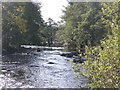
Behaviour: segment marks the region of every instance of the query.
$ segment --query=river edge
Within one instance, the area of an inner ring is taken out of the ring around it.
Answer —
[[[22,67],[21,63],[17,63],[17,61],[16,64],[18,64],[20,66],[20,70],[25,71],[25,72],[21,72],[26,74],[26,71],[28,71],[27,69],[29,69],[29,71],[31,71],[35,73],[35,74],[34,76],[34,73],[33,75],[28,72],[28,76],[26,75],[24,76],[25,80],[18,78],[21,80],[23,80],[23,82],[22,81],[19,81],[23,83],[26,80],[28,79],[27,83],[32,77],[36,78],[37,82],[33,82],[36,81],[32,79],[32,86],[29,82],[28,87],[29,85],[37,88],[39,88],[39,86],[47,88],[70,88],[74,81],[74,84],[72,87],[73,88],[79,87],[79,84],[82,83],[82,79],[84,82],[85,78],[80,79],[76,79],[74,80],[73,77],[74,76],[75,79],[74,73],[74,71],[70,66],[70,62],[68,61],[73,59],[71,58],[67,58],[59,55],[57,54],[61,51],[42,51],[45,53],[41,54],[40,53],[42,52],[35,52],[37,51],[33,52],[38,54],[37,56],[36,54],[32,56],[30,55],[25,54],[25,53],[21,55],[23,60],[21,61],[25,60],[23,61],[27,60],[26,61]],[[44,85],[40,84],[40,85],[37,83],[40,83],[40,80],[37,79],[46,75],[47,72],[49,76],[49,79],[47,75],[46,77],[48,78],[46,81],[45,77],[42,81],[44,82]],[[41,73],[38,69],[39,68],[41,67],[40,71],[42,68],[43,70],[42,69],[44,75],[39,76],[38,74],[42,74]],[[17,57],[20,55],[18,55],[13,58],[13,56],[11,56],[11,59],[12,57],[14,63],[11,64],[13,65],[15,64],[14,60],[16,59],[15,57],[19,58]],[[20,77],[18,73],[18,72],[22,73],[18,70],[19,71],[14,71],[17,69],[11,71],[15,73],[17,72],[18,76],[17,77],[19,76]],[[55,64],[49,64],[47,63],[52,62],[57,63]],[[69,78],[73,80],[67,80],[67,77],[72,77],[72,78]],[[19,86],[15,85],[13,86],[21,87],[25,85],[23,85]],[[64,85],[61,83],[66,82],[68,83]],[[34,66],[33,61],[37,62],[34,64],[37,66]],[[83,84],[81,87],[82,87],[86,86]],[[39,85],[35,85],[35,83],[38,84]],[[33,66],[29,66],[31,65],[33,64]],[[54,79],[55,77],[56,75],[56,79]],[[51,71],[51,72],[49,71],[50,69]],[[41,62],[42,64],[39,63]],[[33,71],[35,70],[36,72]],[[14,76],[16,77],[15,74]],[[71,83],[68,82],[70,81]],[[52,86],[51,84],[52,81]],[[10,59],[10,57],[8,58]],[[26,57],[27,59],[25,59]],[[30,61],[31,59],[31,63]],[[37,65],[38,63],[38,67]],[[31,76],[29,76],[30,74]],[[51,76],[51,80],[50,78]],[[47,86],[46,84],[47,82]],[[28,63],[27,61],[28,60]],[[58,61],[60,62],[57,62]],[[62,67],[64,68],[61,68]],[[46,69],[43,69],[44,68]],[[57,69],[54,69],[55,68]],[[36,75],[38,76],[36,76],[35,76]],[[56,82],[58,83],[55,83]]]

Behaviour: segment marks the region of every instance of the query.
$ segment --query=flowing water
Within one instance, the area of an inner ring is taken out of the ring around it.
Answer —
[[[0,88],[37,88],[74,88],[85,87],[86,85],[82,83],[85,81],[87,81],[87,79],[83,77],[79,77],[79,78],[74,75],[74,70],[72,69],[70,65],[70,61],[72,61],[72,58],[68,58],[61,56],[60,55],[61,51],[43,51],[39,52],[35,51],[31,51],[28,55],[28,53],[19,53],[8,55],[3,56],[2,60],[3,62],[1,68],[2,66],[2,73],[0,73]]]

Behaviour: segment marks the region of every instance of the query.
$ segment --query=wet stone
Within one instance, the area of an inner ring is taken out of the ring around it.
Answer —
[[[48,62],[48,64],[56,64],[53,62]]]
[[[29,67],[40,67],[37,65],[29,65]]]

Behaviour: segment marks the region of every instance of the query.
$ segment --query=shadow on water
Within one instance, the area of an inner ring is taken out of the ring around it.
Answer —
[[[26,87],[43,88],[69,88],[84,87],[87,85],[83,84],[83,81],[87,81],[87,79],[83,77],[81,77],[77,78],[74,74],[74,70],[70,67],[70,62],[68,61],[73,59],[72,58],[68,58],[60,56],[61,51],[43,51],[39,52],[35,51],[31,51],[31,53],[20,53],[9,55],[4,56],[2,59],[3,59],[2,70],[1,69],[2,73],[0,75],[0,81],[1,79],[0,86],[3,87],[8,87],[13,88],[11,87],[22,88]]]

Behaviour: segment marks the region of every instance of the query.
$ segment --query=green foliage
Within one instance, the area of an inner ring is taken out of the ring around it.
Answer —
[[[2,41],[3,49],[3,54],[6,53],[13,53],[20,50],[20,45],[26,44],[29,45],[45,45],[52,46],[54,44],[55,40],[55,35],[57,28],[57,24],[51,19],[48,20],[48,22],[45,22],[42,17],[41,14],[41,5],[40,3],[26,2],[20,2],[22,3],[14,2],[4,2],[2,6],[2,12],[3,20],[2,24],[3,28],[2,32],[3,36],[3,43]]]
[[[2,39],[3,53],[6,52],[14,52],[16,48],[17,48],[22,44],[20,43],[24,43],[24,37],[23,37],[25,32],[27,31],[26,24],[26,22],[22,17],[24,11],[24,7],[25,3],[13,3],[7,2],[9,3],[2,3],[2,19],[3,17],[2,26]]]
[[[84,49],[85,45],[89,45],[94,46],[99,45],[101,38],[102,40],[104,36],[107,31],[108,28],[104,27],[101,19],[102,15],[101,10],[101,4],[99,3],[94,3],[80,2],[78,3],[73,3],[71,4],[63,10],[64,14],[62,17],[62,19],[63,19],[65,23],[64,24],[60,26],[60,29],[57,34],[61,36],[58,37],[58,38],[61,42],[62,39],[64,46],[65,46],[69,48],[69,49],[73,49],[77,50],[81,52],[85,50],[81,50]],[[59,34],[63,34],[61,35]]]
[[[102,12],[104,16],[103,19],[106,24],[110,27],[112,31],[111,33],[107,35],[107,37],[100,41],[100,46],[92,47],[86,46],[86,54],[85,58],[88,60],[83,63],[84,64],[79,64],[73,68],[77,68],[78,69],[74,69],[80,74],[77,75],[82,76],[80,75],[87,77],[89,77],[88,78],[90,82],[90,86],[96,88],[115,88],[120,88],[120,57],[119,53],[120,49],[119,47],[120,43],[119,38],[120,40],[120,31],[118,25],[119,22],[120,24],[120,20],[118,18],[118,4],[117,2],[115,3],[102,3],[103,9],[102,7]],[[83,72],[80,71],[80,68],[85,68],[85,71]]]
[[[56,23],[50,18],[48,18],[48,22],[46,22],[46,32],[43,34],[45,35],[47,40],[47,44],[48,46],[52,46],[55,45],[55,36],[57,29],[57,23]]]
[[[19,26],[17,27],[19,28],[21,33],[24,33],[28,31],[26,25],[26,20],[23,19],[19,16],[15,16],[15,19],[14,23]]]
[[[26,33],[27,38],[26,36],[27,41],[30,41],[26,44],[42,45],[43,43],[43,42],[40,32],[40,31],[45,29],[43,29],[44,27],[44,21],[41,15],[41,10],[40,12],[41,4],[39,3],[27,2],[25,6],[25,10],[23,15],[23,19],[27,21],[26,24],[26,26],[28,30]]]

